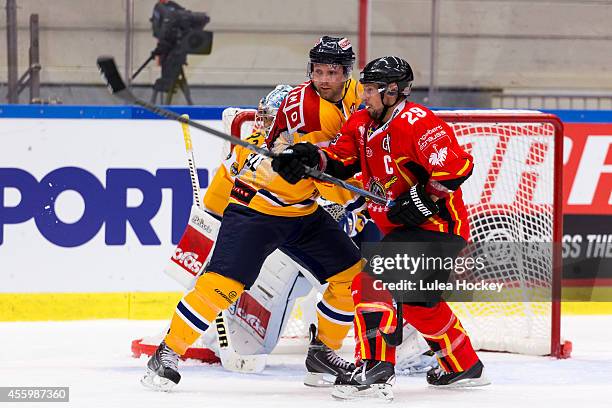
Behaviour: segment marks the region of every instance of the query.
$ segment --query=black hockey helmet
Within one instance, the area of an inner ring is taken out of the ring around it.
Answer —
[[[338,65],[342,66],[346,77],[350,77],[355,60],[355,55],[353,51],[351,42],[346,38],[322,36],[310,51],[309,56],[308,73],[310,77],[312,70],[312,64],[317,63],[323,64]]]
[[[397,83],[399,94],[409,95],[414,77],[412,69],[407,61],[401,58],[394,56],[387,56],[372,60],[364,67],[360,74],[360,81],[362,84],[369,83],[381,84],[385,87],[391,83]]]

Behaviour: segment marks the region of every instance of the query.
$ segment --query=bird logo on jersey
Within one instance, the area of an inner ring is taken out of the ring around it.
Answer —
[[[441,166],[444,162],[446,159],[448,151],[448,147],[443,147],[442,149],[438,150],[436,145],[434,143],[433,147],[435,151],[431,153],[428,160],[431,165],[437,166]]]

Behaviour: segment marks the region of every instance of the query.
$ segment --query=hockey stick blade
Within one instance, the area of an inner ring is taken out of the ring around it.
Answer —
[[[266,362],[266,355],[241,355],[237,353],[232,344],[228,326],[223,316],[223,312],[220,312],[215,321],[217,331],[219,346],[219,355],[223,367],[230,371],[245,373],[259,373],[265,368]]]
[[[117,67],[113,57],[107,56],[100,56],[97,60],[97,64],[100,72],[108,85],[110,89],[112,94],[117,94],[122,91],[127,89],[125,84],[120,75]]]
[[[239,145],[264,156],[272,158],[277,156],[268,150],[252,144],[248,142],[224,133],[213,128],[206,126],[184,117],[177,113],[154,104],[146,102],[134,96],[126,86],[118,70],[113,57],[105,56],[100,56],[97,60],[98,67],[112,94],[128,102],[139,106],[156,114],[161,117],[178,121],[234,144]]]

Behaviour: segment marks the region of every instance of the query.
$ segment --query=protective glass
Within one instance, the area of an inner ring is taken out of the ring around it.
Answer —
[[[309,79],[310,79],[316,82],[343,82],[348,80],[352,71],[350,68],[336,64],[329,64],[313,63],[308,63],[307,72]]]

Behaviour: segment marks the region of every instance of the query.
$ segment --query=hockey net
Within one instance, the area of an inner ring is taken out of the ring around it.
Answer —
[[[561,183],[563,128],[557,116],[531,111],[489,110],[485,111],[439,111],[435,113],[452,126],[459,142],[474,156],[474,172],[462,187],[471,227],[471,242],[531,242],[560,243],[562,231],[561,202]],[[571,342],[561,342],[560,330],[561,254],[553,245],[550,250],[532,257],[522,257],[519,265],[513,262],[484,272],[480,279],[506,283],[516,291],[525,293],[525,301],[491,301],[485,298],[479,298],[472,302],[455,302],[450,305],[461,320],[476,349],[534,355],[551,355],[559,358],[570,357]],[[315,305],[319,295],[313,290],[307,297],[298,299],[282,336],[280,347],[283,351],[303,350],[307,347],[308,325],[316,318]],[[244,137],[251,133],[255,111],[237,109],[223,119],[226,130],[236,137]],[[534,287],[545,287],[549,292],[543,301],[535,301],[526,294]],[[208,358],[209,350],[194,347],[191,353],[206,354],[202,361],[216,361]],[[232,146],[226,146],[224,156],[231,150]]]
[[[475,166],[472,176],[462,187],[471,225],[471,242],[560,242],[562,232],[561,203],[561,181],[563,130],[561,122],[556,116],[533,111],[488,110],[484,111],[467,110],[463,111],[439,111],[435,113],[451,125],[459,141],[474,157]],[[550,291],[543,301],[533,301],[533,297],[525,296],[525,301],[496,302],[481,298],[473,302],[456,302],[451,305],[461,320],[477,349],[535,355],[570,356],[571,342],[562,342],[560,334],[560,307],[561,269],[560,254],[553,245],[550,249],[534,257],[522,257],[520,266],[513,263],[484,272],[481,279],[508,283],[518,292],[544,286]],[[307,335],[307,324],[301,316],[307,315],[317,297],[311,296],[297,303],[283,336],[284,340],[306,339]],[[250,132],[254,115],[250,110],[237,113],[230,127],[233,135],[239,137]]]

